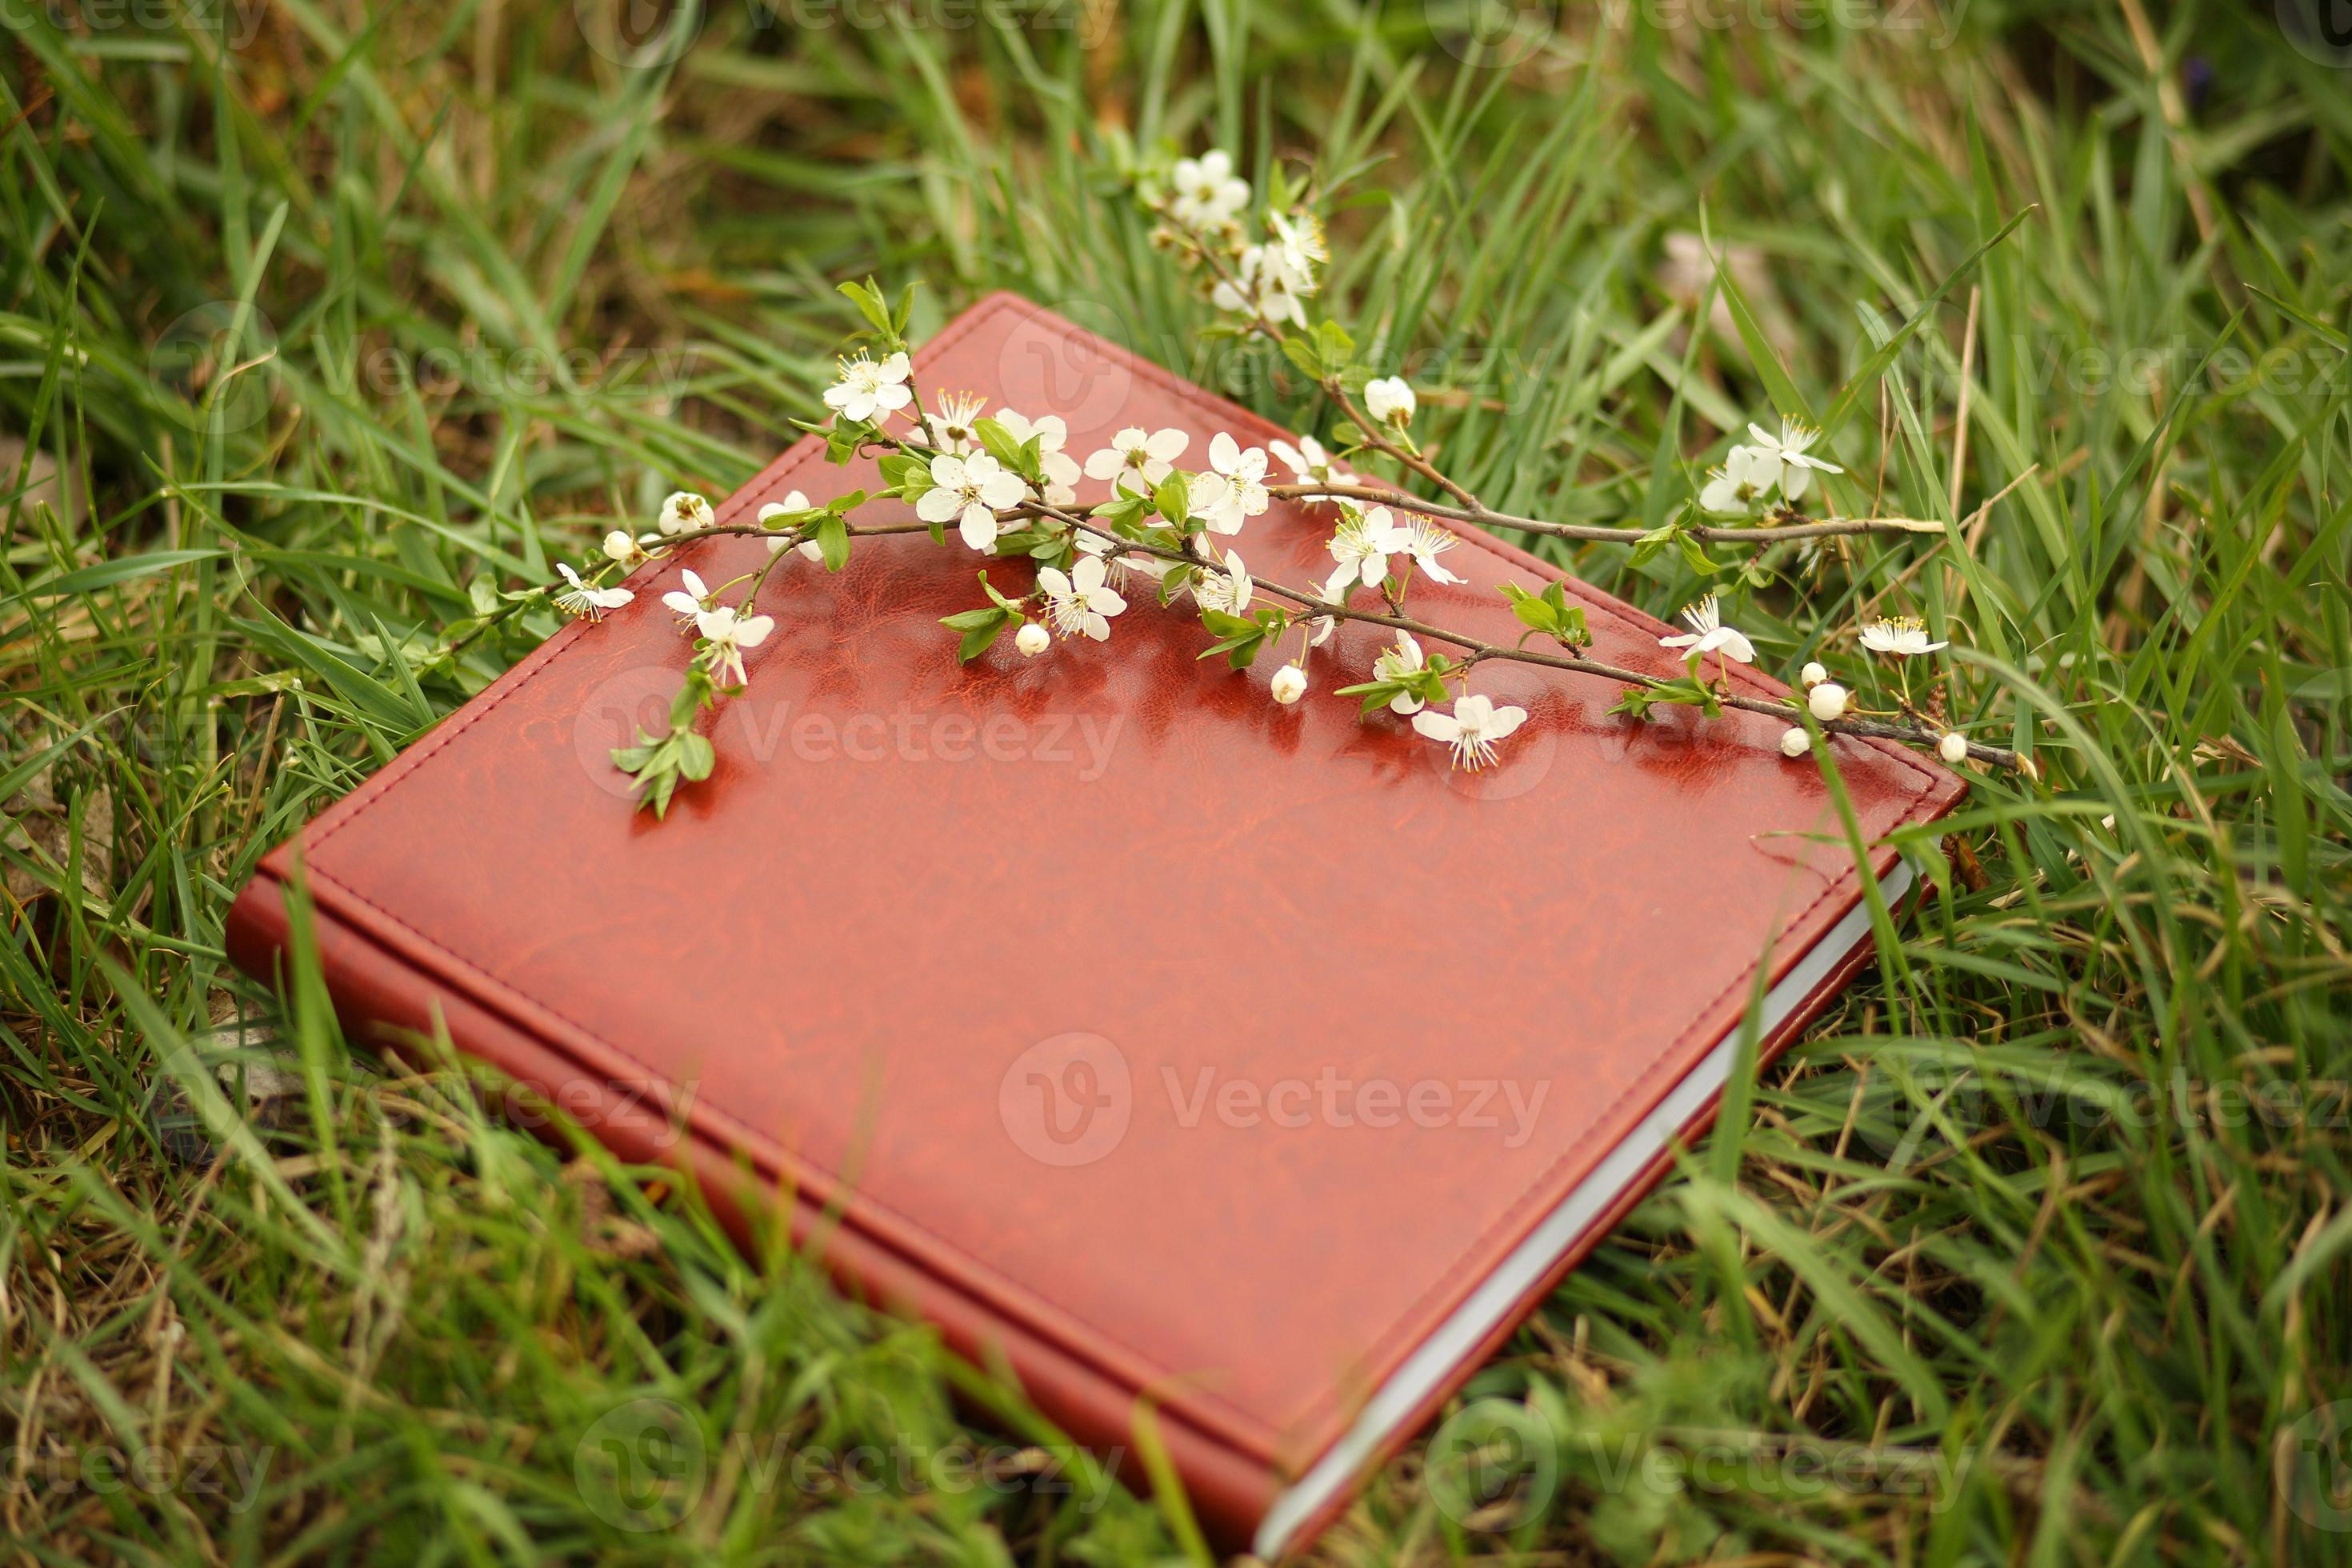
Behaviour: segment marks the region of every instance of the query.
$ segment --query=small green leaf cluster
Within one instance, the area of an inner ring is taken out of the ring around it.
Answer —
[[[672,703],[667,733],[657,737],[639,727],[634,745],[614,749],[611,754],[614,765],[635,781],[633,792],[640,809],[650,808],[662,819],[680,782],[699,782],[709,777],[716,762],[712,742],[690,728],[698,710],[717,705],[719,692],[709,674],[698,666],[688,668],[685,683]]]
[[[1451,694],[1444,684],[1450,673],[1459,668],[1458,662],[1438,654],[1428,655],[1422,668],[1393,679],[1385,678],[1337,689],[1334,695],[1360,697],[1363,713],[1369,714],[1390,705],[1398,696],[1408,696],[1426,706],[1447,701]]]
[[[1520,638],[1521,647],[1531,636],[1546,636],[1572,651],[1589,645],[1591,639],[1583,605],[1568,604],[1562,582],[1554,579],[1539,593],[1531,593],[1517,584],[1503,583],[1500,590],[1510,602],[1516,617],[1530,630]]]
[[[1023,602],[1007,597],[990,583],[986,570],[978,573],[979,584],[991,601],[989,605],[941,617],[940,624],[961,634],[959,661],[970,662],[992,647],[1007,628],[1024,624],[1027,618]]]
[[[1608,712],[1643,721],[1651,717],[1653,709],[1661,705],[1685,705],[1697,707],[1709,718],[1720,718],[1723,710],[1719,693],[1710,685],[1693,677],[1686,676],[1648,687],[1628,689]]]

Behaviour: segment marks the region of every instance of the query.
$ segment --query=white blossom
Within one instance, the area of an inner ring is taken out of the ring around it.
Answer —
[[[1058,416],[1048,415],[1034,421],[1010,407],[997,409],[995,417],[1017,443],[1024,445],[1034,437],[1038,441],[1041,470],[1045,482],[1045,498],[1049,505],[1065,508],[1076,502],[1076,488],[1083,474],[1077,460],[1064,451],[1067,438],[1066,423]]]
[[[1174,459],[1181,456],[1190,443],[1187,432],[1171,427],[1148,434],[1139,427],[1128,427],[1115,433],[1110,446],[1090,454],[1084,466],[1085,476],[1098,480],[1117,480],[1118,488],[1146,495],[1172,471]]]
[[[626,530],[615,529],[606,533],[601,549],[607,559],[625,568],[631,568],[651,558],[646,547],[658,542],[663,536],[657,531],[633,537]]]
[[[1125,600],[1105,584],[1105,564],[1099,556],[1087,555],[1077,561],[1068,574],[1052,566],[1039,571],[1036,584],[1045,594],[1054,627],[1066,635],[1081,634],[1100,642],[1109,636],[1108,619],[1126,609]]]
[[[1297,447],[1278,437],[1268,442],[1271,454],[1291,470],[1295,483],[1318,483],[1351,486],[1360,482],[1357,478],[1339,469],[1327,450],[1312,436],[1301,436]],[[1321,495],[1307,495],[1298,498],[1305,503],[1312,504],[1336,500],[1341,498]]]
[[[1397,642],[1376,657],[1373,668],[1374,679],[1383,681],[1402,681],[1420,674],[1426,667],[1426,658],[1420,644],[1410,633],[1400,630],[1396,635]],[[1410,715],[1420,710],[1423,705],[1422,698],[1410,691],[1401,691],[1390,698],[1388,708],[1399,715]]]
[[[1314,269],[1328,259],[1328,251],[1319,222],[1313,213],[1303,210],[1288,214],[1269,210],[1265,218],[1274,241],[1267,248],[1275,262],[1300,282],[1299,293],[1314,292]]]
[[[956,522],[963,542],[976,551],[991,549],[999,532],[998,511],[1017,505],[1025,494],[1023,480],[985,452],[968,456],[940,455],[930,459],[929,471],[933,486],[918,500],[917,513],[923,521],[934,523]]]
[[[622,588],[599,588],[585,583],[570,564],[559,563],[557,569],[567,586],[556,595],[553,601],[558,608],[569,614],[593,620],[598,619],[605,610],[619,607],[632,602],[635,596],[632,591]]]
[[[1254,597],[1255,584],[1238,552],[1226,552],[1222,569],[1207,568],[1198,574],[1192,588],[1195,603],[1205,610],[1213,610],[1236,616],[1244,615]]]
[[[758,511],[758,521],[764,527],[773,527],[777,519],[804,512],[810,510],[811,504],[803,490],[789,491],[782,502],[763,504]],[[812,561],[823,561],[823,548],[814,540],[806,540],[795,547],[800,556]],[[779,535],[767,540],[767,548],[772,554],[781,551],[786,540]]]
[[[1661,647],[1686,649],[1686,661],[1714,653],[1736,662],[1746,664],[1754,662],[1755,653],[1749,639],[1735,629],[1721,624],[1717,598],[1711,594],[1683,611],[1684,621],[1692,627],[1691,633],[1661,637]]]
[[[1024,621],[1014,637],[1016,649],[1024,657],[1034,658],[1047,651],[1051,639],[1046,627],[1036,621]]]
[[[1414,516],[1402,531],[1402,552],[1411,556],[1423,574],[1438,583],[1457,584],[1465,580],[1438,563],[1437,556],[1454,547],[1458,542],[1455,535],[1425,518]]]
[[[1807,695],[1807,709],[1816,720],[1825,723],[1840,718],[1845,710],[1848,700],[1848,693],[1845,688],[1834,682],[1824,681],[1812,687]]]
[[[1792,504],[1801,498],[1810,484],[1810,472],[1843,473],[1842,467],[1809,455],[1808,449],[1819,437],[1819,432],[1799,421],[1783,416],[1780,434],[1776,437],[1752,423],[1748,426],[1750,437],[1757,444],[1756,472],[1769,472],[1785,500]]]
[[[1242,448],[1228,433],[1219,432],[1211,439],[1210,457],[1215,485],[1194,484],[1192,488],[1193,510],[1212,531],[1226,534],[1238,533],[1246,519],[1262,514],[1271,503],[1264,481],[1267,463],[1266,453],[1258,447]]]
[[[926,416],[925,421],[929,445],[939,452],[960,455],[978,450],[981,444],[972,428],[984,411],[985,399],[977,394],[940,394],[937,395],[938,411]]]
[[[721,685],[743,685],[748,679],[742,652],[761,644],[773,627],[773,617],[763,616],[740,616],[732,607],[721,606],[699,613],[696,626],[708,643],[703,655],[710,660],[714,679]]]
[[[1864,626],[1860,632],[1860,642],[1868,650],[1898,658],[1923,656],[1947,647],[1947,641],[1929,641],[1924,622],[1916,617],[1904,616],[1882,619]]]
[[[824,403],[850,421],[870,421],[877,416],[905,408],[913,399],[907,384],[911,369],[907,354],[895,352],[877,363],[862,351],[855,360],[842,359],[838,381],[824,394]]]
[[[1414,731],[1452,749],[1454,765],[1475,771],[1494,762],[1496,744],[1516,731],[1528,718],[1524,710],[1515,706],[1496,707],[1483,695],[1466,694],[1456,700],[1452,715],[1427,709],[1412,716]]]
[[[1316,285],[1310,269],[1297,266],[1288,253],[1277,247],[1257,245],[1245,247],[1235,260],[1233,279],[1220,280],[1212,291],[1212,302],[1222,310],[1237,313],[1254,313],[1276,324],[1288,323],[1304,329],[1307,322],[1302,298],[1314,292]]]
[[[662,603],[677,615],[682,626],[695,623],[708,606],[712,592],[695,570],[688,569],[681,573],[682,588],[664,595]]]
[[[1270,693],[1276,703],[1287,705],[1297,702],[1307,689],[1307,678],[1303,668],[1296,661],[1283,666],[1271,679]]]
[[[1356,584],[1377,585],[1387,577],[1391,555],[1404,552],[1410,542],[1408,531],[1397,525],[1388,509],[1377,506],[1362,511],[1350,507],[1343,509],[1342,520],[1326,547],[1338,563],[1324,584],[1323,598],[1331,604],[1344,603],[1347,595]]]
[[[701,495],[692,492],[677,491],[665,499],[658,519],[659,531],[667,536],[706,528],[711,524],[713,514],[709,502]]]
[[[1211,150],[1198,158],[1179,159],[1171,172],[1174,192],[1171,204],[1171,214],[1180,222],[1194,229],[1213,229],[1220,227],[1247,206],[1252,196],[1249,184],[1234,176],[1232,157],[1222,150]]]
[[[1767,495],[1780,479],[1780,461],[1758,448],[1741,445],[1731,447],[1724,466],[1717,470],[1700,491],[1699,503],[1703,510],[1713,514],[1744,516],[1749,513],[1754,503]]]
[[[1805,755],[1811,750],[1811,741],[1810,734],[1801,727],[1790,727],[1784,731],[1780,742],[1780,749],[1784,756],[1793,759]]]
[[[1101,558],[1106,563],[1108,581],[1115,585],[1123,585],[1129,574],[1139,573],[1157,581],[1163,579],[1178,563],[1139,550],[1110,553],[1120,547],[1121,542],[1105,536],[1099,532],[1079,531],[1075,538],[1076,548],[1090,556]]]
[[[1417,409],[1417,402],[1412,387],[1400,376],[1369,380],[1364,390],[1367,409],[1373,419],[1401,425],[1410,422]]]

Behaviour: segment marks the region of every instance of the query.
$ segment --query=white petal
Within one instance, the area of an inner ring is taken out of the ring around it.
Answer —
[[[916,508],[919,519],[927,522],[942,523],[955,518],[963,508],[962,499],[957,491],[946,489],[932,489],[918,499]]]
[[[774,624],[773,617],[761,614],[739,622],[735,629],[734,640],[738,647],[747,648],[756,647],[762,643],[772,629]]]
[[[992,545],[997,536],[997,521],[993,512],[983,505],[973,503],[962,509],[960,522],[959,531],[963,542],[975,551],[986,551]]]
[[[1232,435],[1220,430],[1212,437],[1209,451],[1211,466],[1220,473],[1231,475],[1239,462],[1240,449]]]
[[[1073,590],[1071,579],[1058,568],[1048,567],[1039,571],[1036,580],[1040,587],[1052,598],[1062,599],[1071,597]],[[1093,560],[1099,568],[1099,558],[1088,557]],[[1082,561],[1079,564],[1081,571],[1085,564]]]
[[[1443,743],[1451,744],[1460,737],[1463,727],[1457,719],[1433,710],[1425,710],[1415,714],[1412,719],[1412,726],[1416,732]]]
[[[1515,706],[1506,706],[1495,709],[1485,728],[1485,732],[1489,739],[1496,740],[1506,738],[1524,723],[1528,716],[1524,709]]]

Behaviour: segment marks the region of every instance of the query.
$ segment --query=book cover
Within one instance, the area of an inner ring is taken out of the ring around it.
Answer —
[[[1779,752],[1781,726],[1760,715],[1612,717],[1609,684],[1490,661],[1475,689],[1530,715],[1491,768],[1465,773],[1402,719],[1328,694],[1367,673],[1388,634],[1347,625],[1308,663],[1318,690],[1293,706],[1267,700],[1267,668],[1236,673],[1139,578],[1107,644],[1072,637],[1027,660],[1006,640],[967,666],[939,618],[982,602],[974,572],[1021,582],[1031,568],[916,536],[859,541],[844,573],[794,560],[762,592],[776,630],[747,657],[751,689],[715,719],[716,771],[653,820],[608,758],[641,725],[659,731],[690,652],[660,599],[688,568],[717,584],[766,559],[758,538],[709,538],[639,569],[629,605],[563,630],[264,862],[231,913],[231,953],[257,977],[278,973],[298,858],[331,994],[358,1038],[445,1026],[455,1045],[540,1089],[628,1159],[691,1164],[729,1224],[780,1204],[849,1289],[931,1321],[960,1353],[1012,1373],[1042,1410],[1081,1441],[1133,1453],[1133,1413],[1147,1399],[1195,1508],[1223,1539],[1276,1556],[1311,1538],[1667,1166],[1672,1144],[1709,1117],[1749,1013],[1769,1058],[1869,955],[1869,899],[1899,900],[1911,879],[1886,836],[1950,809],[1960,780],[1896,744],[1840,738],[1833,752],[1868,858],[1859,865],[1821,769]],[[1020,299],[998,294],[960,316],[916,357],[920,384],[1066,421],[1075,453],[1131,426],[1264,445],[1286,433]],[[1464,582],[1415,584],[1416,613],[1505,643],[1519,634],[1499,584],[1542,587],[1559,570],[1466,528],[1444,560]],[[870,462],[835,467],[810,437],[718,508],[719,521],[750,521],[763,503],[879,487]],[[1296,584],[1326,576],[1330,518],[1278,502],[1237,541],[1254,571]],[[1571,580],[1603,661],[1666,675],[1681,668],[1653,619]],[[1742,690],[1779,696],[1769,677],[1735,668]]]

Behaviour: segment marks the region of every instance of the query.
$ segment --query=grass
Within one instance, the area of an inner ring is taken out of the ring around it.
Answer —
[[[460,1071],[399,1077],[347,1052],[313,985],[279,1005],[225,965],[220,918],[256,857],[439,720],[551,628],[537,619],[445,654],[480,587],[525,584],[677,484],[725,493],[815,414],[851,276],[924,279],[922,331],[986,288],[1013,287],[1303,428],[1321,413],[1281,365],[1219,342],[1105,178],[1122,137],[1304,162],[1338,197],[1333,299],[1419,385],[1445,462],[1491,505],[1601,520],[1664,518],[1723,432],[1776,407],[1828,417],[1854,503],[1958,521],[2024,476],[1952,545],[1887,541],[1747,594],[1739,612],[1778,668],[1829,649],[1864,607],[1919,609],[1961,648],[1941,698],[1957,721],[2038,757],[2042,784],[1984,778],[1949,828],[1957,874],[1880,944],[1879,963],[1476,1378],[1470,1394],[1525,1405],[1559,1465],[1462,1523],[1408,1452],[1317,1550],[1325,1562],[2123,1563],[2344,1561],[2352,1365],[2352,978],[2346,954],[2352,679],[2347,342],[2352,76],[2280,34],[2269,5],[2060,2],[1847,9],[1845,26],[1699,26],[1679,6],[1573,7],[1544,47],[1505,68],[1459,58],[1449,6],[1055,4],[1020,27],[938,25],[970,10],[720,10],[677,58],[627,67],[590,47],[571,6],[383,7],[331,0],[144,9],[0,0],[0,408],[5,601],[6,942],[0,943],[0,1531],[33,1563],[656,1559],[1134,1563],[1191,1551],[1183,1521],[1050,1457],[1054,1436],[909,1329],[843,1302],[781,1247],[739,1258],[691,1200],[507,1126]],[[619,1510],[593,1461],[635,1399],[699,1411],[704,1486]],[[1558,559],[1654,611],[1699,591],[1691,565],[1597,545]],[[924,1484],[971,1451],[990,1484]],[[1699,235],[1732,258],[1711,300]]]

